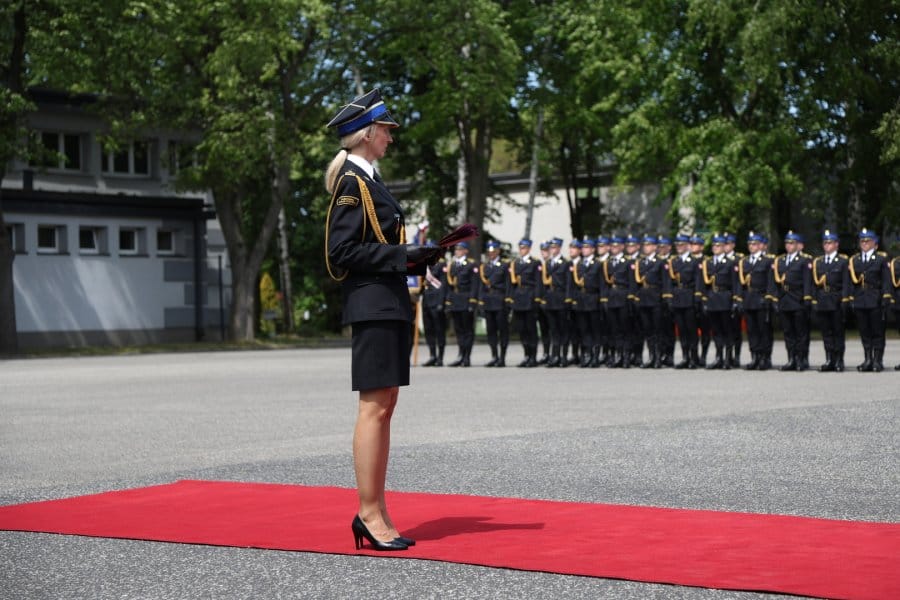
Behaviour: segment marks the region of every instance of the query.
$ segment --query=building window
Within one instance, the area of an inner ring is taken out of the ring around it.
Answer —
[[[5,225],[8,237],[9,235],[10,245],[14,253],[21,254],[25,253],[25,247],[24,224],[18,223],[9,223]]]
[[[38,166],[55,169],[78,171],[82,170],[82,137],[78,134],[55,132],[40,132],[40,143],[43,153],[38,162]]]
[[[106,228],[100,227],[83,226],[79,228],[79,249],[81,254],[107,254],[107,241]]]
[[[146,249],[145,230],[142,228],[119,228],[119,254],[126,256],[146,255]]]
[[[105,149],[101,158],[103,173],[109,173],[127,175],[137,175],[150,176],[150,144],[146,141],[135,141],[120,148],[116,151]]]
[[[176,232],[172,230],[159,229],[157,232],[157,253],[160,255],[174,255],[176,252]]]
[[[168,148],[168,168],[170,176],[174,177],[181,171],[185,169],[198,166],[198,160],[197,156],[196,145],[191,143],[180,141],[170,141]]]
[[[66,229],[64,226],[52,225],[39,225],[37,231],[38,249],[38,253],[49,254],[60,254],[65,253],[67,247],[66,240]]]

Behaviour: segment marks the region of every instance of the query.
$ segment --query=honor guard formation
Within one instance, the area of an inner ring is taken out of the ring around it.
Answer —
[[[517,367],[647,368],[807,371],[811,368],[809,357],[811,323],[820,328],[826,359],[817,369],[822,372],[844,372],[845,328],[851,317],[855,320],[866,358],[854,368],[862,372],[884,371],[885,335],[890,312],[900,328],[900,260],[878,249],[879,237],[866,227],[856,235],[859,251],[851,256],[838,253],[838,233],[826,229],[821,236],[821,255],[806,254],[803,237],[791,230],[784,236],[784,254],[769,254],[767,235],[751,231],[746,239],[747,255],[735,251],[737,237],[726,232],[711,235],[711,254],[704,253],[708,239],[698,235],[655,236],[603,236],[572,240],[564,254],[564,241],[557,237],[540,244],[540,255],[534,255],[532,239],[518,240],[516,258],[503,258],[501,244],[494,239],[485,243],[483,262],[471,257],[468,243],[457,244],[452,257],[431,266],[415,291],[422,300],[424,330],[430,355],[422,366],[471,367],[476,315],[483,315],[491,357],[485,367],[506,367],[511,328],[518,333],[524,355]],[[778,326],[783,333],[786,361],[773,367],[774,332]],[[447,320],[452,322],[458,348],[456,358],[445,362]],[[747,359],[741,364],[746,333]]]

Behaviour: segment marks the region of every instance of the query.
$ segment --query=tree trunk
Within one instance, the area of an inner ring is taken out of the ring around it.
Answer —
[[[532,150],[532,156],[529,180],[528,201],[524,238],[530,239],[538,180],[539,168],[539,145],[543,130],[543,109],[538,106],[537,117],[537,121],[535,127],[535,135]]]
[[[478,231],[483,231],[486,211],[486,206],[490,183],[489,174],[491,151],[492,132],[486,120],[482,119],[477,125],[475,133],[475,146],[469,148],[467,166],[469,177],[468,200],[468,221],[478,227]]]
[[[11,245],[11,240],[8,234],[3,216],[2,197],[2,188],[0,188],[0,355],[12,355],[18,353],[18,345],[15,312],[15,303],[13,270],[14,250]],[[2,185],[2,177],[0,177],[0,185]]]

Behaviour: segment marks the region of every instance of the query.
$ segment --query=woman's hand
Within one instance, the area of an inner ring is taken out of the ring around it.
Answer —
[[[443,250],[440,246],[427,246],[411,244],[406,246],[407,250],[407,266],[412,266],[425,263],[431,265],[435,264],[438,260]]]

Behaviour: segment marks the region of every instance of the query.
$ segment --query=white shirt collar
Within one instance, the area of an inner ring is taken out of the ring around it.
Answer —
[[[680,255],[680,257],[682,260],[686,260],[686,259],[691,257],[692,255],[690,251],[686,251]]]
[[[352,162],[359,167],[364,170],[369,177],[374,179],[374,166],[370,162],[363,158],[357,155],[352,154],[348,154],[347,159]]]
[[[829,262],[834,260],[838,254],[837,251],[834,252],[826,255],[826,258]]]

